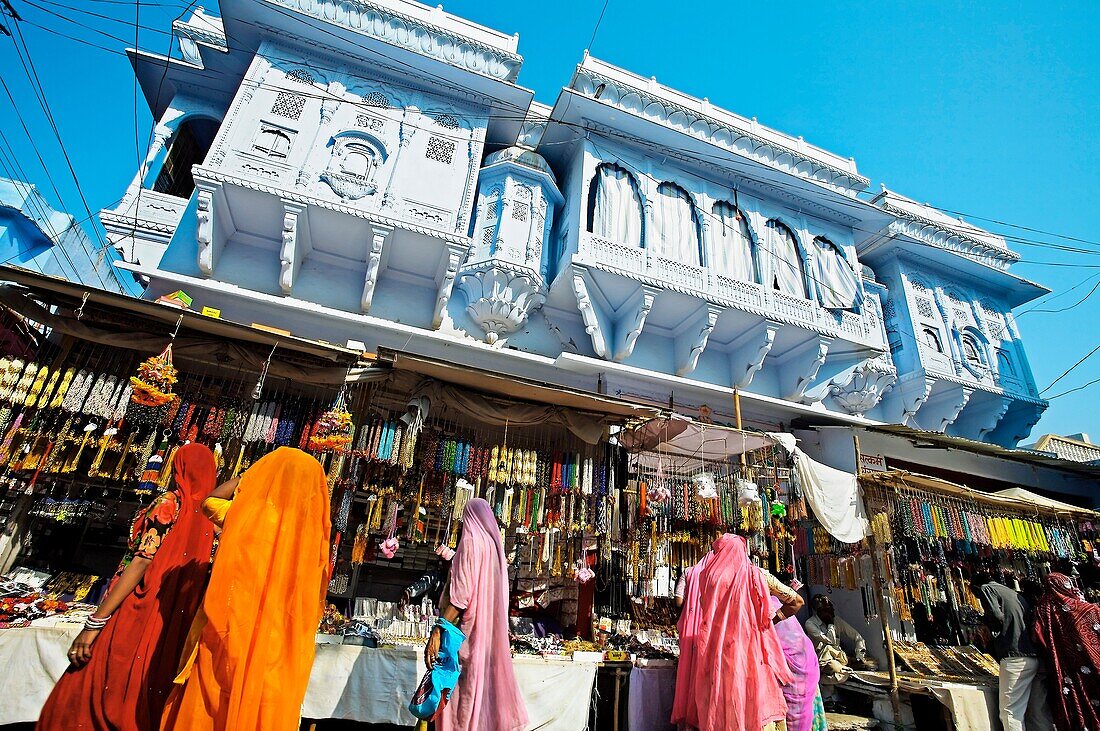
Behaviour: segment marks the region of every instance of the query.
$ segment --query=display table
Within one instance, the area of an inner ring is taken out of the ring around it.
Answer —
[[[68,624],[0,630],[0,667],[5,668],[0,676],[0,725],[29,722],[35,722],[55,683],[69,665],[67,654],[73,639],[81,631],[82,624]]]
[[[346,645],[319,644],[302,710],[303,718],[338,719],[412,726],[416,719],[405,709],[424,671],[420,648],[400,647],[377,649]],[[66,652],[82,625],[66,623],[55,626],[34,626],[0,631],[0,686],[0,725],[35,721],[55,683],[68,666]],[[579,662],[518,655],[513,659],[517,680],[526,704],[532,729],[571,731],[586,727],[597,665],[593,662]]]
[[[675,731],[675,727],[670,721],[672,713],[677,668],[673,662],[665,666],[647,667],[633,667],[629,677],[628,725],[629,731]]]
[[[931,696],[944,706],[952,721],[956,731],[995,731],[1000,728],[998,717],[998,692],[996,679],[969,682],[941,680],[898,673],[899,692],[903,694]],[[848,682],[838,687],[858,691],[860,686],[873,688],[881,694],[889,689],[889,675],[884,672],[856,672]]]

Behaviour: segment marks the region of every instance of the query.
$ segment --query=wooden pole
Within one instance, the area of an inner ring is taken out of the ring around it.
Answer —
[[[876,535],[871,531],[868,540],[872,558],[872,568],[875,602],[884,636],[890,685],[889,692],[895,728],[902,724],[898,682],[893,639],[886,610],[886,604],[883,592],[883,581],[880,564],[880,559],[884,560],[886,547],[879,547]],[[857,482],[857,489],[862,489],[859,483],[862,472],[859,438],[857,434],[853,434]]]
[[[735,388],[733,392],[733,396],[735,413],[735,423],[736,427],[739,431],[742,430],[742,420],[740,400],[739,390]],[[744,449],[739,456],[739,461],[743,469],[747,465],[747,461]],[[743,473],[741,476],[746,477]]]

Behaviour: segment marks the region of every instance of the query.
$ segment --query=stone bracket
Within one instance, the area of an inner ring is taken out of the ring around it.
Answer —
[[[921,375],[916,375],[898,380],[891,389],[885,400],[885,420],[890,423],[895,423],[910,426],[914,426],[914,418],[916,414],[930,395],[933,387],[936,383],[935,379]]]
[[[780,370],[780,385],[784,399],[796,402],[802,402],[807,390],[816,377],[827,356],[832,338],[821,335],[815,335],[785,355]]]
[[[589,279],[584,269],[574,266],[572,272],[572,284],[578,307],[586,332],[591,339],[594,352],[598,357],[606,359],[609,355],[606,336],[610,329],[607,322],[602,309],[596,303],[593,298],[596,289],[594,285],[590,285]]]
[[[935,384],[931,393],[925,400],[913,418],[915,425],[926,430],[943,433],[954,423],[969,401],[974,392],[972,388],[952,383],[942,381]]]
[[[730,353],[731,381],[734,388],[743,389],[750,385],[755,375],[761,368],[765,359],[773,347],[776,335],[781,327],[779,323],[768,320],[764,320],[751,328],[733,341]]]
[[[1014,400],[1011,396],[982,392],[975,392],[968,401],[969,408],[964,409],[953,422],[950,429],[950,434],[980,441],[986,441],[988,435],[994,431],[1002,419],[1007,413]]]
[[[468,247],[450,243],[441,254],[439,267],[435,279],[437,290],[437,297],[433,314],[432,329],[439,330],[447,316],[447,309],[459,268],[466,257],[468,251]]]
[[[1020,401],[1016,400],[1010,405],[1006,413],[998,423],[995,429],[987,435],[989,441],[1007,448],[1014,448],[1020,442],[1029,437],[1033,429],[1040,419],[1047,407],[1046,402]]]
[[[674,347],[675,366],[677,375],[683,377],[688,375],[694,371],[702,353],[705,349],[718,318],[725,308],[709,304],[705,304],[697,309],[695,313],[686,320],[679,334],[675,336]]]
[[[197,249],[197,264],[202,275],[206,277],[213,276],[216,264],[224,244],[224,238],[220,236],[214,211],[216,189],[210,186],[197,184],[196,207],[197,226],[196,231]]]
[[[290,295],[304,259],[312,249],[308,225],[307,208],[301,204],[284,200],[282,228],[281,233],[279,286],[284,295]]]
[[[364,285],[361,297],[361,312],[366,315],[370,311],[380,272],[384,245],[394,229],[374,224],[372,228],[371,246],[368,254]]]
[[[631,355],[637,340],[641,333],[649,313],[657,296],[661,289],[647,285],[641,285],[634,296],[617,311],[614,327],[612,358],[617,362],[623,362]]]

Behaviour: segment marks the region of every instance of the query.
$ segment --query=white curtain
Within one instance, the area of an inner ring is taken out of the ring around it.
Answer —
[[[772,221],[766,227],[759,264],[761,273],[761,282],[768,288],[803,298],[808,298],[803,270],[802,259],[792,232],[782,224]]]
[[[617,242],[642,247],[642,218],[641,203],[632,176],[624,169],[613,165],[601,165],[598,169],[596,185],[595,207],[592,226],[592,233]]]
[[[819,237],[814,240],[815,247],[814,256],[814,272],[820,294],[822,306],[828,309],[853,309],[859,301],[858,275],[836,245],[829,241]]]
[[[719,202],[713,206],[714,217],[709,230],[710,234],[711,256],[710,267],[717,273],[742,281],[755,281],[751,237],[747,223],[743,215],[739,216],[735,207],[729,203]]]
[[[699,265],[699,236],[698,225],[692,202],[686,192],[674,185],[665,183],[659,186],[657,198],[654,208],[654,234],[651,245],[656,255],[666,259]]]

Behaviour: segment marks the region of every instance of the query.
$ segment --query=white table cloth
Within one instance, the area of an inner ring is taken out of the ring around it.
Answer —
[[[319,644],[303,706],[302,717],[318,719],[330,718],[372,723],[387,723],[412,726],[416,719],[405,708],[424,671],[421,649],[402,647],[377,649],[346,645]],[[68,665],[66,652],[80,624],[0,630],[0,710],[0,725],[35,721],[54,685]],[[597,664],[519,655],[514,658],[515,671],[528,711],[531,731],[575,731],[587,726]]]
[[[80,632],[81,624],[0,630],[0,695],[0,724],[35,722],[57,680],[69,665],[67,653],[73,638]]]

